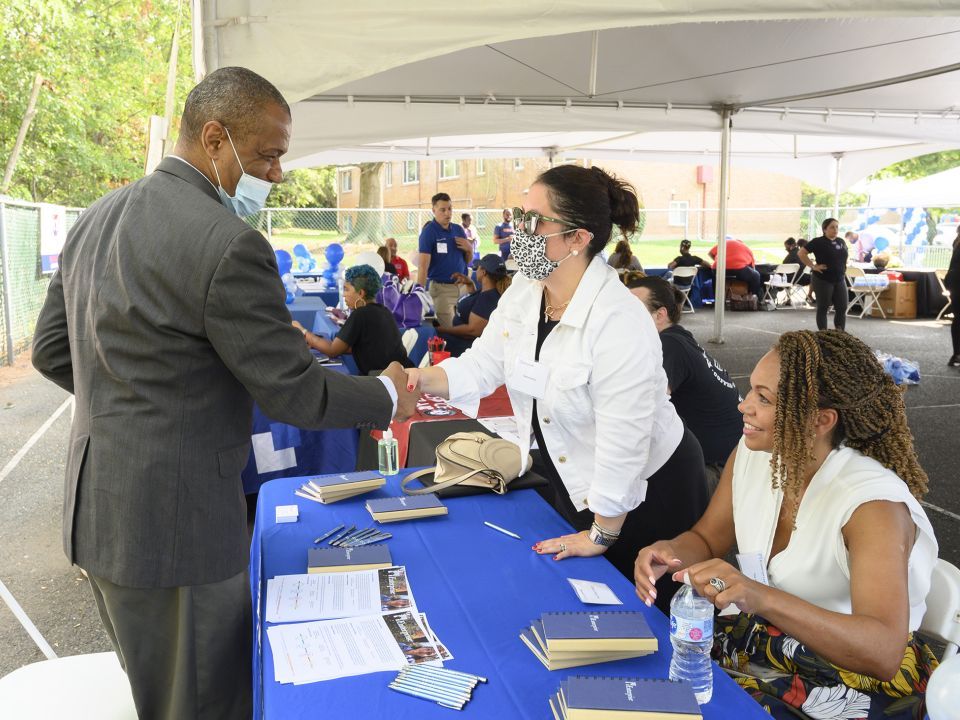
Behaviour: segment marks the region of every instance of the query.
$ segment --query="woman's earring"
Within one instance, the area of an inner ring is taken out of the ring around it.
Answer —
[[[572,250],[572,254],[573,256],[577,256],[579,255],[579,251],[577,250]]]

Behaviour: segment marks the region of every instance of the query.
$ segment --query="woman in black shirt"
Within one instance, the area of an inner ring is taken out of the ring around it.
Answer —
[[[365,375],[384,369],[393,361],[399,362],[405,367],[413,367],[403,346],[396,321],[392,313],[374,300],[381,286],[380,277],[370,265],[360,265],[349,268],[345,273],[344,290],[344,301],[352,311],[346,322],[332,341],[314,334],[296,322],[292,323],[303,332],[309,346],[332,358],[351,352],[361,375]]]
[[[839,237],[839,222],[833,218],[828,218],[822,222],[823,235],[812,240],[803,248],[798,251],[799,260],[812,270],[811,284],[816,300],[816,319],[818,330],[828,329],[827,317],[830,304],[835,308],[834,323],[837,330],[845,330],[845,323],[848,298],[848,290],[845,277],[848,253],[844,239]],[[816,263],[810,257],[810,253],[815,257]]]

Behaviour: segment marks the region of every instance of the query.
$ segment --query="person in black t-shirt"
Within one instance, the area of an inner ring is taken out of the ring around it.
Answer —
[[[833,218],[828,218],[822,222],[823,235],[812,240],[803,248],[797,251],[801,262],[812,270],[811,286],[816,298],[817,318],[816,316],[818,330],[828,329],[827,317],[830,304],[834,307],[834,324],[837,330],[845,330],[845,323],[848,298],[848,289],[845,277],[848,254],[846,243],[839,236],[839,222]],[[810,258],[810,253],[815,257],[816,262]]]
[[[683,297],[670,283],[658,277],[645,277],[631,281],[627,286],[635,296],[643,302],[653,319],[661,340],[664,370],[667,376],[670,395],[677,412],[701,444],[711,492],[715,488],[724,465],[738,443],[743,431],[742,415],[738,409],[740,394],[728,374],[697,342],[690,332],[678,324],[681,316]]]
[[[351,352],[361,375],[366,375],[387,367],[391,362],[396,361],[408,368],[413,366],[403,346],[399,330],[393,315],[388,309],[374,301],[381,286],[380,277],[370,265],[359,265],[350,268],[345,272],[344,291],[344,301],[352,311],[346,322],[332,341],[311,332],[295,321],[294,325],[303,332],[309,346],[332,358]]]
[[[457,284],[465,287],[468,294],[461,297],[458,301],[452,326],[438,326],[437,333],[446,343],[446,350],[450,352],[452,357],[457,357],[470,347],[475,339],[481,335],[488,322],[490,315],[497,307],[500,297],[510,284],[510,279],[504,262],[499,254],[491,253],[483,257],[479,262],[477,269],[477,279],[480,284],[479,291],[471,279],[459,273],[453,275]]]
[[[677,267],[697,267],[709,271],[711,270],[710,263],[699,257],[690,253],[691,243],[689,240],[682,240],[680,244],[680,255],[676,256],[668,265],[668,269],[672,271]],[[678,285],[687,285],[692,282],[692,278],[676,278],[674,282]]]
[[[793,237],[789,237],[784,243],[784,247],[787,253],[782,262],[782,264],[799,264],[802,268],[803,264],[799,257],[799,247],[797,246],[797,242]]]

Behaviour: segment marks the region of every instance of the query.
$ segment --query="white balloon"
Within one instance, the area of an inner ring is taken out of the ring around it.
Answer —
[[[365,264],[370,266],[376,271],[378,275],[382,275],[385,269],[385,265],[383,260],[378,253],[371,251],[366,251],[360,253],[354,257],[351,266],[355,266]]]
[[[930,720],[960,720],[960,653],[943,662],[932,674],[928,682],[926,693],[926,704]]]

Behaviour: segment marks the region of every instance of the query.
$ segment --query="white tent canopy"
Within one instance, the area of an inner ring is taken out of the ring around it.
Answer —
[[[872,207],[960,207],[960,166],[907,183],[901,179],[890,179],[872,183],[867,187]]]
[[[424,138],[415,156],[432,156],[449,141],[465,148],[496,147],[484,141],[503,134],[606,133],[607,149],[644,139],[636,133],[720,132],[722,111],[733,117],[732,150],[747,155],[770,147],[770,140],[737,147],[740,133],[783,134],[788,156],[793,142],[813,148],[803,162],[823,176],[828,154],[852,152],[851,160],[834,163],[834,187],[845,185],[887,162],[883,152],[896,159],[957,145],[960,137],[960,68],[955,47],[960,34],[960,0],[725,0],[663,0],[648,8],[632,0],[527,0],[486,0],[481,3],[367,0],[333,4],[302,0],[194,0],[195,62],[198,74],[228,65],[246,65],[274,82],[295,105],[291,161],[349,148],[358,150],[349,162],[363,161],[359,146],[386,142],[397,148],[402,138]],[[539,149],[582,144],[557,136],[533,145]],[[851,137],[880,139],[871,146],[847,147]],[[583,154],[602,158],[603,142]],[[691,144],[676,143],[673,157]],[[718,313],[717,336],[721,336],[722,313]]]

